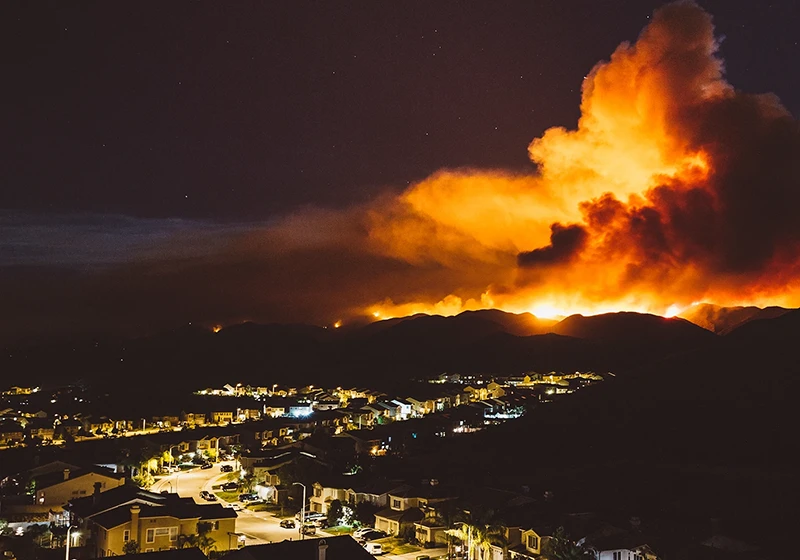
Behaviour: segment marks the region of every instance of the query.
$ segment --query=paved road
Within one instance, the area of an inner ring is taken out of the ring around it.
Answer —
[[[216,464],[210,469],[202,469],[198,468],[166,476],[157,481],[152,488],[153,492],[170,491],[176,492],[183,497],[191,497],[198,503],[208,503],[200,497],[200,491],[205,490],[213,492],[212,487],[226,481],[228,473],[222,473],[219,465],[228,464],[236,467],[235,462],[229,461]],[[294,529],[288,529],[280,527],[280,519],[273,516],[267,512],[255,512],[242,508],[238,513],[236,525],[236,531],[245,535],[247,545],[281,542],[288,539],[296,540],[302,538],[299,532],[299,526]],[[385,554],[382,558],[400,560],[415,560],[416,556],[422,554],[429,554],[434,558],[433,551],[421,551],[400,555]],[[305,538],[322,538],[332,536],[318,529],[316,534]]]
[[[221,484],[227,480],[227,473],[220,472],[220,465],[227,464],[236,467],[234,460],[216,464],[210,469],[203,469],[197,468],[187,471],[172,474],[159,479],[153,486],[151,490],[155,492],[169,491],[176,492],[182,497],[192,497],[196,503],[209,503],[200,497],[200,492],[204,489],[213,493],[213,486]],[[255,512],[242,508],[238,513],[236,532],[246,535],[246,544],[261,544],[301,538],[298,527],[294,529],[288,529],[280,527],[280,520],[267,512]],[[331,536],[319,530],[315,536]]]

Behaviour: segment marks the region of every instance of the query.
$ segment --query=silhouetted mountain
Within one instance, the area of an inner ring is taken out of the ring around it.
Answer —
[[[792,524],[784,519],[792,518],[800,492],[800,483],[794,473],[796,462],[796,404],[800,383],[795,342],[800,338],[800,311],[792,311],[777,318],[751,321],[712,344],[703,344],[692,351],[678,352],[652,360],[637,370],[638,375],[617,376],[552,403],[542,404],[517,421],[495,427],[468,438],[445,438],[437,453],[407,461],[403,468],[432,479],[469,481],[479,486],[502,480],[507,484],[530,487],[532,495],[539,496],[546,490],[552,491],[559,505],[570,511],[616,510],[641,515],[643,520],[659,516],[712,518],[723,517],[753,530],[748,535],[770,535],[763,544],[770,547],[770,538],[779,538],[781,546],[791,543]],[[583,327],[571,331],[608,340],[608,335]]]
[[[763,308],[753,306],[741,307],[723,307],[705,303],[691,306],[681,313],[680,317],[717,334],[726,334],[741,325],[752,320],[775,318],[787,313],[790,309],[775,306]]]
[[[559,334],[592,341],[601,347],[612,369],[639,367],[653,360],[658,359],[676,352],[685,352],[716,343],[716,335],[683,319],[675,318],[666,318],[654,315],[624,312],[585,317],[581,315],[570,316],[553,327],[552,331]]]
[[[57,378],[63,381],[85,378],[112,388],[123,380],[138,380],[133,384],[144,392],[152,386],[149,380],[156,379],[162,392],[185,390],[231,382],[258,383],[270,382],[323,384],[335,378],[335,384],[375,382],[394,376],[409,378],[449,372],[508,374],[536,371],[589,369],[614,371],[634,368],[674,352],[682,352],[715,342],[715,335],[686,321],[632,313],[610,314],[592,317],[572,316],[558,323],[526,314],[517,315],[495,310],[467,312],[451,317],[420,315],[377,322],[363,326],[338,329],[301,325],[243,323],[216,332],[190,324],[174,330],[136,339],[103,344],[87,343],[82,346],[27,348],[24,359],[13,351],[14,359],[0,357],[0,364],[11,378]]]

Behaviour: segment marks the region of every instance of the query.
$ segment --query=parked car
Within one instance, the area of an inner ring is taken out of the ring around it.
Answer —
[[[209,462],[205,463],[204,463],[199,467],[202,469],[211,469],[213,466],[213,464]]]
[[[295,521],[291,519],[285,519],[280,522],[280,527],[285,528],[292,529],[296,527]]]
[[[221,485],[222,490],[227,492],[231,492],[235,491],[239,489],[239,484],[236,482],[227,482]]]
[[[382,555],[384,552],[380,543],[368,542],[364,544],[364,548],[371,554],[376,556],[378,555]]]
[[[302,534],[307,535],[314,535],[316,532],[316,527],[312,524],[306,523],[302,528],[301,530]]]
[[[233,503],[232,503],[227,506],[235,511],[241,511],[244,509],[243,508],[240,503],[235,502]]]
[[[380,530],[373,530],[362,534],[359,540],[362,542],[370,541],[387,537],[389,535],[385,532]]]
[[[304,519],[307,521],[328,517],[326,515],[318,512],[312,512],[306,511]],[[301,512],[297,512],[295,516],[296,520],[300,521],[301,517]]]
[[[208,491],[204,490],[200,492],[200,497],[207,501],[217,501],[217,496]]]
[[[220,466],[220,471],[223,472],[233,472],[233,466],[228,464],[224,464]]]
[[[353,532],[352,536],[357,540],[362,538],[364,534],[377,530],[372,527],[362,527]]]
[[[258,494],[254,493],[243,493],[239,495],[239,501],[245,503],[257,501],[259,498]]]
[[[322,517],[320,518],[315,518],[310,521],[311,524],[318,528],[323,528],[321,529],[327,528],[329,524],[327,518],[328,517]]]

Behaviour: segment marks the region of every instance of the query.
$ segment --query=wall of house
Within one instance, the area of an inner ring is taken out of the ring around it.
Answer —
[[[209,538],[214,539],[217,551],[233,550],[238,549],[236,537],[229,534],[231,533],[235,533],[235,518],[216,520],[209,520],[209,522],[214,523],[217,528],[208,533]]]
[[[380,517],[376,516],[375,520],[375,527],[376,529],[384,531],[388,533],[390,532],[390,523],[387,519]]]
[[[634,560],[635,555],[632,551],[623,549],[617,550],[601,551],[596,554],[597,560]]]
[[[181,520],[174,517],[165,516],[163,517],[144,517],[139,519],[139,531],[138,540],[141,552],[165,550],[178,546],[177,538],[181,533]],[[155,535],[156,529],[168,529],[175,528],[173,534]],[[148,530],[153,530],[152,543],[147,540]],[[195,527],[191,527],[193,530],[184,534],[193,534]]]
[[[75,477],[37,491],[36,494],[36,503],[42,505],[54,507],[61,507],[72,499],[92,495],[95,481],[102,483],[101,492],[120,486],[124,483],[124,478],[118,479],[105,476],[95,473],[86,473],[86,474]]]

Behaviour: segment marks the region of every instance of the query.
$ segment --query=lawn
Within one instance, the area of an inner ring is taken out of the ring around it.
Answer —
[[[394,554],[403,554],[423,550],[419,547],[405,543],[402,539],[394,537],[388,537],[384,539],[377,539],[375,542],[381,543],[384,552]]]
[[[353,528],[349,526],[336,526],[332,527],[329,527],[322,530],[328,533],[334,535],[340,535],[349,534],[353,532]]]
[[[227,502],[234,502],[238,501],[239,494],[237,492],[233,492],[217,491],[215,493],[218,498]]]

